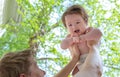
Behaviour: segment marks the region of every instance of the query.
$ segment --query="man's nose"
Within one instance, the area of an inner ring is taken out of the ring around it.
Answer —
[[[43,73],[45,76],[46,73],[43,69]]]

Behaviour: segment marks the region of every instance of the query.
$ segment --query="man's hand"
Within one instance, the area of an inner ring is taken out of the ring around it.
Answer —
[[[74,58],[78,58],[75,60],[79,60],[80,56],[80,54],[81,54],[79,49],[78,44],[74,44],[73,47],[74,45],[72,53],[72,59]]]

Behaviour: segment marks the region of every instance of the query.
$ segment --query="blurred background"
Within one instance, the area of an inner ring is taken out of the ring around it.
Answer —
[[[68,7],[74,4],[79,4],[83,6],[86,10],[89,16],[89,25],[93,27],[99,28],[102,31],[103,35],[102,40],[101,38],[100,55],[102,56],[104,68],[104,72],[102,77],[120,77],[120,0],[0,0],[0,51],[0,59],[5,53],[13,51],[14,52],[28,48],[33,48],[37,51],[37,55],[36,57],[39,67],[43,69],[47,72],[46,77],[52,77],[61,69],[68,63],[71,58],[68,50],[62,50],[60,47],[60,43],[67,33],[67,31],[63,25],[61,21],[61,16],[66,9]],[[68,77],[72,77],[71,75]]]

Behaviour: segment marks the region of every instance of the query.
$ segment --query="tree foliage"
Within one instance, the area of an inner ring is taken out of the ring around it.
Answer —
[[[47,77],[51,77],[67,64],[70,58],[69,51],[65,51],[61,49],[59,45],[62,38],[63,39],[64,38],[67,32],[62,23],[61,22],[61,16],[62,14],[68,6],[75,4],[79,4],[83,6],[87,11],[89,15],[89,25],[95,27],[100,28],[100,29],[103,33],[103,37],[101,42],[100,53],[103,59],[104,63],[104,72],[103,77],[116,77],[120,76],[120,57],[119,59],[120,53],[120,39],[119,41],[120,35],[119,36],[120,30],[120,2],[119,2],[115,0],[101,0],[73,0],[36,0],[36,2],[32,2],[32,3],[28,0],[17,0],[18,7],[18,11],[17,11],[22,17],[22,21],[18,23],[12,20],[12,19],[6,24],[0,26],[0,28],[4,29],[6,30],[4,34],[0,38],[0,57],[4,54],[11,51],[15,51],[25,49],[31,47],[32,47],[36,48],[38,52],[37,56],[38,62],[41,68],[45,69],[47,72]]]

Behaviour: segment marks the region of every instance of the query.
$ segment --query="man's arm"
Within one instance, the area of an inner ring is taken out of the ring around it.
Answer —
[[[76,64],[77,63],[77,59],[75,57],[73,58],[72,59],[61,71],[54,76],[55,77],[68,77],[68,76]]]
[[[78,48],[76,43],[75,48],[73,51],[72,59],[71,60],[61,71],[57,73],[54,77],[68,77],[68,76],[73,69],[77,62],[78,62],[80,55],[79,49]]]

